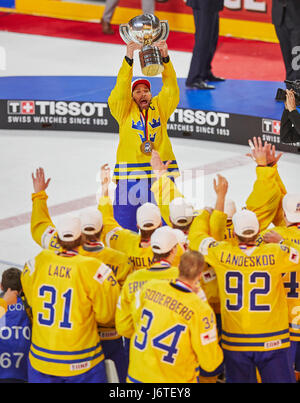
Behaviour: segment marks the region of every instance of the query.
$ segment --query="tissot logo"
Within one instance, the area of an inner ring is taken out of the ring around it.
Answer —
[[[8,101],[7,105],[8,109],[8,114],[34,114],[35,112],[35,101]]]
[[[106,103],[90,102],[76,102],[72,101],[68,102],[64,101],[49,101],[15,100],[8,100],[7,103],[7,111],[9,115],[24,115],[57,116],[69,116],[76,117],[80,116],[89,117],[95,117],[99,118],[104,116],[105,111],[108,107]]]
[[[262,119],[262,132],[265,133],[269,134],[280,135],[280,121],[268,119]]]

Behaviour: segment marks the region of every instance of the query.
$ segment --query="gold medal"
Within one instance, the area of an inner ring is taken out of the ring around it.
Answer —
[[[154,144],[150,140],[146,140],[148,141],[144,141],[141,145],[140,148],[142,153],[148,156],[152,154],[152,150],[154,149]]]

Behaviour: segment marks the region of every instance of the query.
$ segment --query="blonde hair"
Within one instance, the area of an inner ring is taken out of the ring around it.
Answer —
[[[204,256],[199,252],[197,251],[188,250],[190,251],[185,252],[181,257],[179,265],[179,271],[180,277],[185,278],[189,280],[193,280],[203,271],[205,264]]]

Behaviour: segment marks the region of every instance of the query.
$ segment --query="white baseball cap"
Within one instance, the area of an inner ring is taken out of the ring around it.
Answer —
[[[299,223],[300,221],[300,194],[293,194],[289,193],[284,196],[282,203],[282,206],[286,216],[287,220],[292,223]]]
[[[93,235],[99,232],[102,228],[103,224],[103,220],[102,213],[98,210],[94,208],[92,209],[85,210],[80,213],[81,229],[82,233],[86,235]]]
[[[174,229],[168,226],[163,226],[158,228],[157,228],[153,233],[151,237],[151,247],[153,252],[155,253],[162,254],[170,252],[174,246],[178,244],[178,241],[176,233]]]
[[[147,230],[151,230],[156,228],[160,226],[161,222],[161,215],[160,210],[157,205],[154,204],[149,202],[147,202],[140,206],[137,210],[137,224],[140,229]]]
[[[58,235],[60,240],[68,242],[71,242],[77,240],[81,235],[81,223],[79,218],[78,217],[70,216],[64,216],[58,223],[56,227]]]
[[[230,199],[226,199],[224,209],[224,213],[227,214],[227,219],[232,219],[233,216],[236,212],[236,206],[234,201]]]
[[[194,213],[194,207],[183,198],[181,197],[177,197],[171,201],[169,205],[169,209],[170,221],[177,226],[185,226],[191,223],[193,219]]]
[[[232,218],[234,230],[235,233],[239,236],[250,238],[251,237],[259,232],[259,223],[255,213],[249,210],[245,209],[234,214]],[[244,234],[247,231],[252,231],[249,233]]]

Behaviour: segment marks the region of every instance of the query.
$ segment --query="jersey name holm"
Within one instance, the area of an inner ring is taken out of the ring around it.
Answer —
[[[135,267],[149,267],[152,263],[152,258],[148,257],[144,258],[145,257],[129,256],[129,259],[134,266]]]
[[[221,255],[220,262],[225,264],[229,264],[234,266],[245,267],[254,267],[267,266],[271,266],[275,265],[275,258],[273,254],[268,255],[250,256],[237,256],[233,254],[229,253],[222,252]]]

